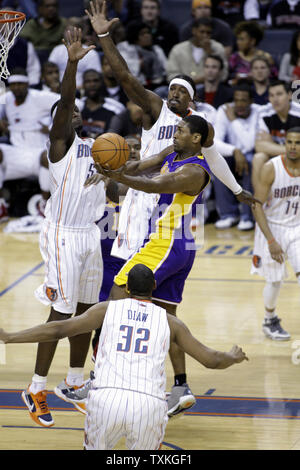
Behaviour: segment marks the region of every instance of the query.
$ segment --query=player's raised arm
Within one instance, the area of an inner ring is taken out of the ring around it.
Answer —
[[[124,90],[129,99],[142,108],[145,113],[152,116],[155,121],[158,117],[162,106],[162,100],[159,96],[144,88],[144,86],[133,76],[110,36],[109,31],[113,24],[119,21],[116,17],[108,22],[106,15],[106,1],[94,0],[90,2],[90,11],[85,11],[89,18],[93,28],[100,40],[100,43],[104,54],[108,61],[117,80]]]
[[[207,368],[216,369],[224,369],[248,359],[246,355],[239,346],[233,346],[229,352],[223,352],[212,349],[199,342],[190,332],[186,325],[175,316],[168,314],[168,318],[171,334],[171,341],[175,342],[181,349]]]
[[[67,150],[70,146],[74,138],[75,132],[72,122],[75,114],[76,80],[77,67],[78,63],[90,50],[95,48],[95,46],[91,46],[87,48],[82,48],[82,35],[81,30],[77,28],[67,31],[66,39],[63,40],[68,52],[68,60],[61,86],[61,97],[57,105],[57,109],[53,111],[54,118],[52,127],[50,133],[50,143],[51,143],[49,155],[50,161],[55,162],[59,161],[65,155]]]
[[[65,337],[70,337],[89,332],[98,328],[102,325],[106,311],[108,306],[108,302],[103,302],[93,306],[81,315],[71,318],[66,321],[54,321],[21,331],[9,333],[0,328],[0,341],[7,343],[19,343],[50,342],[61,339]]]

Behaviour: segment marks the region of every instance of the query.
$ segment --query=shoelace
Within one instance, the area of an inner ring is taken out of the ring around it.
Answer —
[[[40,408],[43,413],[48,413],[49,410],[48,407],[46,400],[37,400],[38,402],[38,404]]]

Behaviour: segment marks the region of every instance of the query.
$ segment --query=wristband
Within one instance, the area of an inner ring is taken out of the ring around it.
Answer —
[[[273,243],[275,240],[273,237],[272,239],[268,241],[268,243],[269,245]]]
[[[107,33],[100,34],[96,35],[100,38],[105,37],[109,35],[109,32],[105,32]]]
[[[234,192],[235,197],[236,196],[242,193],[243,189],[240,185],[240,190],[239,188],[237,192]]]

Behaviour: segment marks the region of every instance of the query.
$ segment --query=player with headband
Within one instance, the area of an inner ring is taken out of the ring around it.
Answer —
[[[182,75],[176,77],[170,82],[167,101],[163,100],[160,96],[147,89],[133,76],[110,36],[109,29],[119,20],[115,18],[111,20],[106,20],[106,2],[98,2],[94,0],[90,5],[90,11],[86,11],[94,30],[99,38],[103,52],[107,59],[117,80],[123,88],[129,99],[143,109],[141,159],[159,153],[167,147],[173,144],[173,138],[178,122],[183,118],[191,114],[202,115],[189,107],[194,98],[196,91],[194,82],[190,77]],[[126,260],[141,247],[147,234],[149,219],[158,201],[157,194],[147,194],[130,188],[123,203],[119,223],[119,235],[113,248],[112,254]],[[202,148],[202,152],[208,163],[212,173],[230,188],[240,202],[251,204],[255,201],[250,193],[242,189],[231,172],[224,158],[219,154],[214,143],[214,129],[208,122],[208,134]],[[174,367],[175,381],[169,400],[169,415],[176,414],[178,410],[192,406],[193,402],[191,392],[186,384],[185,361],[183,352],[175,346],[170,348],[170,356]],[[165,299],[160,299],[157,303],[167,309],[169,313],[175,314],[177,305],[164,302]],[[179,406],[173,405],[175,395]]]

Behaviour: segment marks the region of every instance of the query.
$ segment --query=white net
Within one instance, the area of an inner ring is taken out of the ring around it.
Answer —
[[[0,79],[6,79],[10,74],[7,68],[7,58],[9,51],[13,44],[15,39],[26,22],[26,18],[24,14],[19,12],[9,11],[0,11]]]

